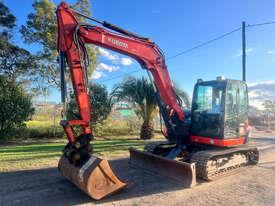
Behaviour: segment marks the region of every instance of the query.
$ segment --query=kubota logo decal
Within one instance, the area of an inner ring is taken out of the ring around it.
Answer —
[[[109,38],[108,37],[108,41],[118,46],[125,47],[123,48],[128,48],[128,44],[115,39]]]

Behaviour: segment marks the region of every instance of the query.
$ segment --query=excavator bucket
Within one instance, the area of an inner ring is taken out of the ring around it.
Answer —
[[[181,184],[185,187],[191,187],[195,185],[196,185],[196,177],[195,164],[193,163],[189,163],[168,159],[161,156],[155,155],[147,152],[143,152],[132,148],[129,149],[130,153],[130,164],[131,164],[140,168],[154,172],[158,174],[175,180]]]
[[[86,193],[95,200],[99,200],[103,198],[120,190],[126,186],[126,184],[117,178],[110,167],[108,161],[94,156],[91,156],[86,163],[81,166],[77,167],[69,163],[68,159],[63,155],[59,161],[58,167],[61,175],[65,177],[79,188]]]

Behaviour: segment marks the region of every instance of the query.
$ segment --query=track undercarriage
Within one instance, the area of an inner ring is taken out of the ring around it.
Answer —
[[[191,182],[186,178],[186,174],[192,174],[196,177],[209,181],[215,180],[225,176],[233,174],[239,171],[239,169],[249,166],[255,165],[258,163],[259,155],[258,148],[244,145],[238,147],[228,148],[214,148],[200,149],[196,148],[191,152],[182,151],[175,159],[171,159],[165,158],[169,153],[176,145],[165,143],[167,144],[152,144],[148,145],[144,148],[144,152],[134,150],[130,150],[130,163],[139,166],[157,173],[159,174],[160,168],[150,166],[148,169],[146,166],[153,162],[162,162],[164,168],[170,167],[173,161],[175,164],[175,168],[178,162],[184,163],[186,165],[183,169],[182,167],[180,172],[176,174],[177,178],[178,179],[182,178],[183,181]],[[168,172],[167,176],[171,177],[172,179],[176,179],[174,174]],[[194,185],[195,179],[190,186],[190,187]],[[169,159],[169,166],[167,163]],[[195,170],[193,168],[195,164]]]
[[[191,156],[190,162],[196,164],[196,173],[198,177],[208,181],[215,180],[223,176],[232,174],[237,172],[239,168],[258,164],[259,154],[258,149],[254,147],[246,146],[240,146],[242,147],[237,147],[226,149],[216,149],[199,151],[195,153]]]

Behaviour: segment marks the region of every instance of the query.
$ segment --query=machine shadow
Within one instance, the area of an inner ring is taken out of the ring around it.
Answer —
[[[57,168],[48,168],[11,172],[1,173],[0,178],[0,184],[2,188],[0,192],[0,205],[4,202],[9,205],[14,205],[14,203],[22,205],[36,204],[43,205],[70,205],[90,203],[98,204],[121,200],[126,200],[132,198],[139,197],[182,189],[184,189],[184,187],[178,183],[167,178],[133,167],[128,163],[129,159],[128,158],[109,160],[110,165],[114,172],[119,178],[127,183],[127,187],[117,193],[98,201],[96,201],[90,198],[84,193],[60,175]]]
[[[139,197],[166,192],[182,189],[185,189],[182,185],[175,181],[166,177],[158,175],[158,174],[135,167],[129,163],[129,158],[122,158],[124,159],[111,160],[109,161],[110,165],[114,172],[119,178],[127,183],[127,187],[116,194],[113,195],[102,200],[98,201],[98,203],[104,203],[113,201],[122,200]]]

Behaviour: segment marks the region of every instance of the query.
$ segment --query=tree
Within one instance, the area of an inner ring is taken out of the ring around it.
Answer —
[[[103,85],[97,84],[92,84],[90,87],[90,99],[92,108],[91,111],[91,120],[92,124],[100,123],[101,122],[107,118],[111,111],[112,107],[112,103],[111,99],[108,94],[107,88]],[[71,92],[71,97],[68,106],[67,117],[70,119],[78,119],[80,118],[74,96]]]
[[[266,115],[265,116],[267,117],[265,117],[267,125],[267,130],[269,131],[271,129],[271,125],[272,117],[274,117],[275,115],[275,100],[266,100],[264,103],[265,111]]]
[[[264,102],[264,106],[266,110],[266,112],[267,112],[275,114],[275,100],[267,100]]]
[[[114,88],[111,94],[115,101],[127,101],[132,103],[135,109],[135,113],[142,118],[143,122],[140,131],[140,139],[151,139],[154,134],[154,130],[153,119],[156,115],[158,110],[157,109],[158,103],[157,105],[157,100],[154,89],[153,84],[143,77],[140,79],[130,77],[119,84]],[[182,101],[186,101],[189,98],[185,96]],[[181,92],[181,95],[186,95],[186,92]],[[190,106],[189,100],[185,104]],[[179,89],[176,90],[180,91]]]
[[[91,16],[92,15],[91,11],[90,7],[91,9],[90,1],[88,0],[77,0],[77,2],[71,7],[75,10],[76,10],[81,13],[87,16]],[[80,16],[77,16],[78,20],[79,21],[81,22],[85,22],[85,18]]]
[[[2,49],[0,53],[0,74],[5,76],[11,80],[11,81],[15,81],[24,82],[29,81],[32,76],[34,79],[36,65],[35,58],[35,57],[26,50],[10,43],[9,42],[0,40],[0,48]]]
[[[54,3],[48,0],[42,0],[40,1],[36,0],[33,4],[34,12],[28,15],[26,25],[23,25],[20,30],[23,36],[25,43],[30,44],[34,43],[42,45],[42,50],[37,53],[36,55],[39,65],[36,72],[43,76],[46,81],[52,85],[58,86],[59,82],[59,76],[58,65],[56,61],[58,54],[56,48],[56,42],[57,27],[55,13],[55,7]]]
[[[10,13],[9,9],[2,3],[4,2],[0,2],[0,30],[1,28],[0,35],[0,39],[2,40],[6,40],[10,38],[11,36],[7,30],[14,28],[15,24],[15,20],[16,20],[14,15]]]
[[[25,121],[29,120],[32,115],[34,114],[34,109],[32,106],[31,99],[17,83],[10,81],[5,77],[4,76],[0,76],[0,136],[2,136],[13,129],[14,128],[19,127],[23,125]]]
[[[15,27],[15,22],[16,18],[11,14],[9,10],[4,4],[0,2],[0,25],[1,29],[0,36],[0,49],[1,47],[0,56],[0,75],[4,75],[7,78],[12,81],[16,81],[21,83],[25,83],[35,79],[35,75],[37,79],[35,70],[36,66],[36,60],[34,56],[30,52],[11,43],[10,41],[12,37],[13,28]]]
[[[183,90],[181,90],[176,84],[174,87],[174,90],[177,96],[181,99],[182,103],[184,103],[185,107],[189,108],[191,107],[190,98],[187,92]]]
[[[34,12],[30,13],[28,16],[26,24],[22,26],[20,30],[23,36],[25,42],[29,44],[37,43],[42,45],[42,50],[38,52],[36,56],[39,60],[40,66],[40,74],[44,76],[48,83],[55,86],[59,86],[59,73],[58,64],[56,60],[58,56],[56,45],[57,39],[57,25],[55,13],[55,5],[52,1],[48,0],[35,0],[33,4]],[[89,1],[85,0],[78,0],[74,6],[76,10],[77,8],[80,12],[84,12],[85,14],[89,14],[90,8]],[[94,71],[96,66],[97,53],[98,53],[94,47],[88,47],[88,53],[91,61],[89,72]]]
[[[265,112],[261,110],[260,111],[257,107],[250,105],[249,106],[249,110],[248,108],[249,113],[248,114],[249,124],[255,126],[264,126],[265,118]]]
[[[87,52],[90,60],[90,64],[88,70],[89,76],[91,76],[95,70],[96,69],[97,61],[97,57],[99,54],[99,52],[98,47],[96,47],[92,45],[86,45]],[[79,0],[71,7],[74,9],[87,16],[92,16],[90,1],[88,0]],[[86,19],[84,17],[78,16],[77,17],[78,21],[86,23]]]

